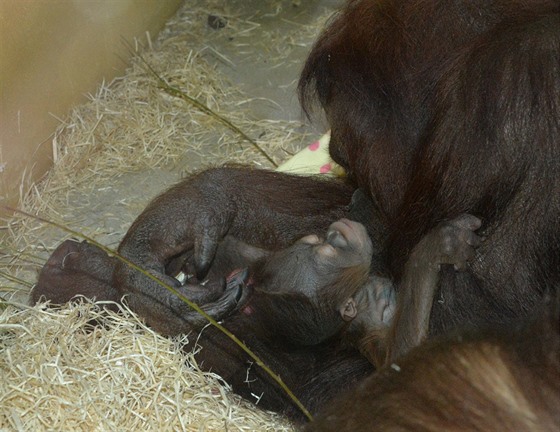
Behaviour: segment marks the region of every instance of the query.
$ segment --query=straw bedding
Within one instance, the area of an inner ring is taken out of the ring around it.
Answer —
[[[129,430],[151,430],[158,431],[177,430],[200,431],[204,430],[283,431],[291,430],[289,423],[277,415],[256,410],[251,404],[232,394],[218,376],[200,371],[191,355],[181,352],[182,339],[172,340],[162,337],[143,325],[129,310],[121,314],[102,312],[98,306],[85,302],[59,309],[7,307],[0,316],[0,369],[2,376],[0,387],[0,422],[2,428],[33,431],[48,430],[104,431]]]
[[[3,221],[0,251],[0,343],[0,430],[194,430],[292,430],[292,426],[279,415],[263,412],[232,394],[219,377],[200,371],[190,354],[180,351],[183,341],[164,338],[149,330],[130,310],[116,313],[101,312],[99,306],[88,302],[56,308],[26,306],[28,292],[48,254],[71,233],[33,219],[17,215]],[[271,168],[271,164],[243,139],[210,116],[162,90],[138,58],[132,61],[125,76],[100,86],[85,104],[75,108],[62,122],[53,139],[54,168],[44,180],[22,196],[20,208],[87,235],[108,246],[115,247],[133,219],[153,196],[189,172],[226,161],[237,161]],[[290,57],[290,50],[305,48],[327,16],[319,17],[312,27],[291,22],[292,32],[262,31],[257,20],[267,11],[255,12],[251,18],[231,10],[231,1],[188,1],[156,40],[143,47],[136,46],[145,61],[156,68],[162,78],[226,118],[252,138],[279,164],[312,139],[299,122],[258,118],[251,104],[262,103],[229,82],[216,63],[234,61],[221,53],[215,39],[227,37],[241,47],[262,44],[260,55],[268,56],[272,65]],[[227,26],[218,32],[207,27],[208,12],[217,13],[227,18]],[[280,15],[287,2],[268,1],[265,5]]]

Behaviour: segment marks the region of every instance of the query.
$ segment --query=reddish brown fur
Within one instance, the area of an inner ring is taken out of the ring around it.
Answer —
[[[560,79],[560,7],[557,1],[481,0],[477,1],[411,0],[361,1],[352,1],[318,39],[304,68],[299,89],[306,108],[317,94],[332,128],[330,150],[334,159],[348,169],[351,179],[379,204],[381,217],[389,232],[385,250],[392,277],[399,283],[406,260],[414,245],[441,220],[453,218],[462,213],[470,213],[483,219],[482,234],[486,239],[466,274],[444,273],[431,321],[432,333],[441,333],[457,326],[483,327],[492,324],[512,323],[532,310],[545,291],[554,290],[560,281]]]

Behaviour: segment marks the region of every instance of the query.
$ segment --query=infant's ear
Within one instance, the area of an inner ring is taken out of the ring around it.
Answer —
[[[340,308],[339,311],[343,320],[346,321],[350,321],[356,317],[357,313],[357,305],[355,300],[351,297],[351,298],[347,299]]]

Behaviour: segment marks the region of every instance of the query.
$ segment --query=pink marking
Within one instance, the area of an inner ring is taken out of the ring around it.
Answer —
[[[241,309],[242,314],[249,315],[253,314],[254,311],[253,308],[249,305],[245,306]]]
[[[308,146],[309,150],[314,151],[316,151],[320,146],[320,142],[318,141],[316,141],[314,142]]]
[[[332,167],[330,163],[328,163],[320,167],[320,173],[327,173],[332,170]]]
[[[226,281],[228,281],[228,282],[238,273],[243,270],[242,268],[238,268],[229,273],[230,274],[226,277]]]

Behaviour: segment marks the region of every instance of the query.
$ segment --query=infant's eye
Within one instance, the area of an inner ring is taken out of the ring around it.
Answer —
[[[348,246],[348,243],[345,237],[337,230],[329,230],[327,233],[326,241],[332,246],[336,248],[344,248]]]

